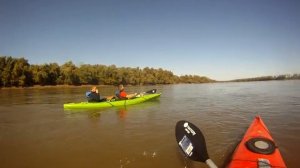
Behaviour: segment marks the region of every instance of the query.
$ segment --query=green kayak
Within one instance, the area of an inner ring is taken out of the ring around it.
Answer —
[[[99,102],[92,103],[86,102],[74,103],[70,103],[64,104],[64,108],[67,109],[92,109],[110,107],[114,107],[131,105],[140,103],[153,99],[160,97],[161,93],[156,93],[152,94],[148,94],[138,97],[132,99],[122,100],[111,101]]]

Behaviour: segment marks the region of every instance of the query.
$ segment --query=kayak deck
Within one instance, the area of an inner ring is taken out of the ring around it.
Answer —
[[[276,167],[285,168],[286,166],[279,151],[279,150],[275,144],[273,139],[269,131],[260,116],[256,116],[256,117],[252,123],[249,127],[240,143],[237,147],[227,168],[259,168],[260,166],[266,168]]]
[[[155,94],[150,94],[142,95],[142,96],[131,99],[123,100],[110,101],[98,102],[88,102],[72,103],[68,103],[64,104],[64,108],[67,109],[94,109],[98,108],[115,107],[124,106],[136,104],[140,103],[153,99],[160,97],[161,94],[159,93],[153,93]]]

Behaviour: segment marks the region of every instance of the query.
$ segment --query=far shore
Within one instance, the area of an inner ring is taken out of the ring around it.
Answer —
[[[97,84],[93,85],[89,84],[85,85],[37,85],[22,87],[10,86],[12,87],[0,87],[0,89],[30,89],[47,88],[83,88],[96,86],[99,87],[116,87],[116,85],[111,85]],[[128,86],[140,86],[138,85],[125,85]],[[143,86],[155,86],[153,85],[140,85]],[[163,85],[161,84],[156,84],[156,86]]]
[[[111,85],[97,84],[93,85],[91,84],[88,84],[84,85],[37,85],[22,87],[10,86],[12,87],[0,87],[0,89],[31,89],[48,88],[87,88],[95,86],[100,87],[115,87],[118,85]],[[219,81],[203,83],[182,83],[170,84],[166,84],[144,85],[125,85],[128,86],[154,86],[169,85],[186,84],[206,84],[211,83],[209,84],[218,83],[235,83],[254,82],[279,81],[283,81],[300,80],[298,79],[284,79],[282,80],[257,80],[241,81],[237,81],[233,80],[229,81]]]
[[[83,87],[81,88],[86,87],[90,87],[95,86],[99,87],[104,86],[114,86],[112,85],[32,85],[34,86],[18,87],[14,86],[8,87],[1,87],[0,89],[24,89],[39,88],[74,88]]]

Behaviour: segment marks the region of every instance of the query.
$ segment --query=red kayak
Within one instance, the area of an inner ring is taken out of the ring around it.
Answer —
[[[240,143],[237,147],[227,168],[276,168],[287,168],[280,153],[273,139],[270,134],[269,130],[268,130],[260,116],[256,116],[254,120],[248,129]]]

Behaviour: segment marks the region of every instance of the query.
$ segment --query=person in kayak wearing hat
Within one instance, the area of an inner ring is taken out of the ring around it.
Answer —
[[[99,89],[98,91],[97,87],[93,86],[90,91],[86,92],[86,96],[88,100],[88,102],[97,102],[106,101],[106,98],[101,98],[100,96]]]
[[[118,99],[129,99],[133,98],[137,96],[137,93],[131,94],[127,94],[125,91],[125,89],[123,85],[121,83],[118,87],[118,91],[116,91],[116,94],[115,94]]]

